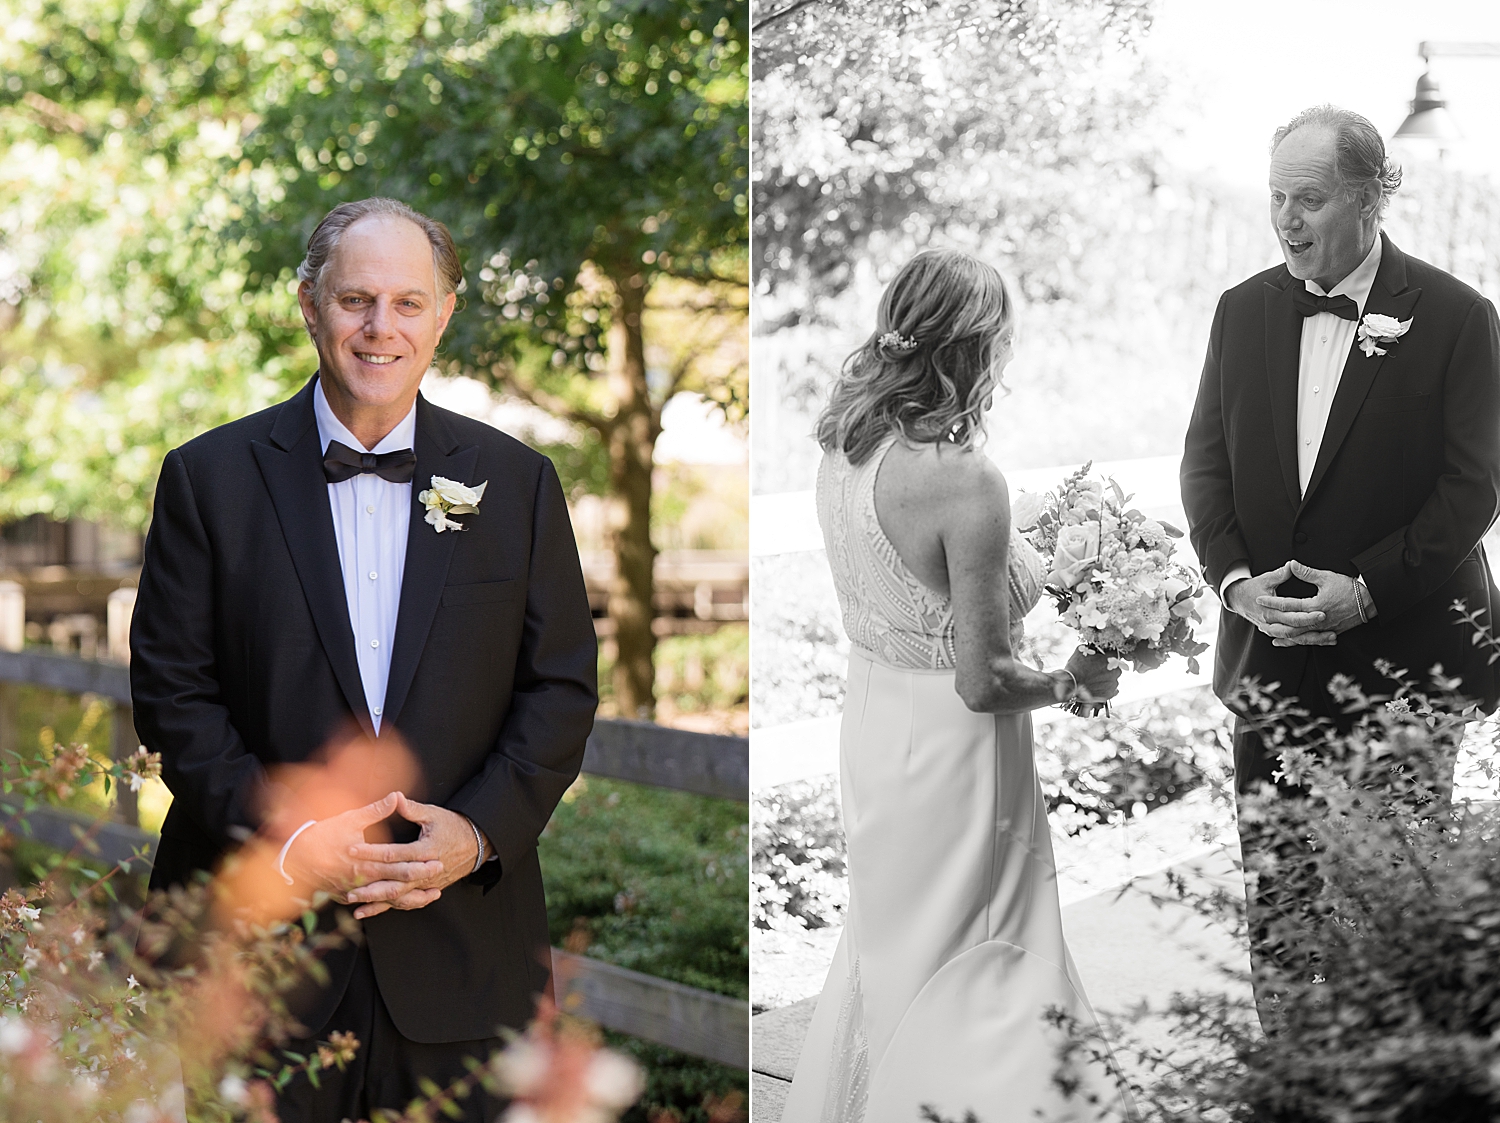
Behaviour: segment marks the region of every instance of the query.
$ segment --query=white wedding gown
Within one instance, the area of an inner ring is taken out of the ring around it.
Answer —
[[[841,732],[841,786],[851,894],[846,923],[800,1057],[781,1123],[918,1123],[924,1104],[957,1123],[972,1109],[981,1123],[1031,1123],[1130,1118],[1128,1100],[1102,1065],[1076,1054],[1072,1069],[1082,1080],[1082,1098],[1065,1098],[1054,1082],[1067,1036],[1046,1018],[1056,1008],[1090,1031],[1097,1026],[1064,940],[1045,804],[1034,766],[1031,716],[970,712],[955,691],[952,606],[947,599],[921,584],[906,568],[877,522],[874,503],[875,475],[893,439],[857,468],[840,455],[825,456],[817,480],[818,511],[846,629],[853,643]],[[1039,596],[1044,566],[1030,545],[1013,535],[1008,576],[1014,632]]]

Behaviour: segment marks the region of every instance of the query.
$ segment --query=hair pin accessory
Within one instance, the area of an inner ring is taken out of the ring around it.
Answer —
[[[887,331],[878,338],[877,343],[881,348],[899,353],[907,353],[916,349],[919,344],[916,338],[903,336],[895,331]]]

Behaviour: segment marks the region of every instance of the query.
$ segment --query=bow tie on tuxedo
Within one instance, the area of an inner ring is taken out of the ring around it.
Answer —
[[[409,483],[414,476],[416,457],[413,449],[405,449],[379,454],[357,451],[334,439],[329,444],[323,459],[324,474],[329,483],[340,483],[362,473],[372,473],[390,482]]]
[[[1350,296],[1342,295],[1318,296],[1307,291],[1305,287],[1293,292],[1293,304],[1302,316],[1308,317],[1324,311],[1352,322],[1358,319],[1358,305]]]

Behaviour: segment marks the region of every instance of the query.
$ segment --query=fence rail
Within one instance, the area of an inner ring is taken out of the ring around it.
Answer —
[[[745,1002],[553,949],[554,967],[575,1011],[607,1028],[742,1069],[749,1066],[749,1006]],[[749,739],[671,729],[643,722],[599,719],[585,749],[583,770],[590,774],[743,802],[749,799]],[[137,742],[131,718],[128,670],[124,665],[85,660],[36,650],[0,651],[0,688],[24,684],[70,693],[95,695],[115,703],[111,752],[116,758],[133,750]],[[142,852],[153,857],[157,838],[133,822],[101,821],[76,812],[48,806],[25,812],[17,800],[0,797],[0,827],[62,850],[77,850],[112,865]],[[116,811],[134,821],[135,808],[124,788]],[[0,726],[7,720],[0,705]]]

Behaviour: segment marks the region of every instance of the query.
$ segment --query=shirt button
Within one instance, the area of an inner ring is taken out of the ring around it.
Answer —
[[[372,639],[370,642],[370,646],[373,648],[379,648],[379,639]]]
[[[382,716],[383,707],[379,706],[375,706],[373,710],[374,716]]]
[[[1326,336],[1321,338],[1320,342],[1326,343],[1329,340]]]
[[[372,581],[377,579],[377,571],[370,571],[368,576]]]
[[[1316,386],[1315,385],[1312,389],[1315,394],[1320,392],[1320,387]]]
[[[1304,445],[1309,446],[1310,446],[1311,442],[1310,438],[1308,438],[1304,440]]]
[[[373,504],[366,506],[366,512],[373,515],[375,508]]]

